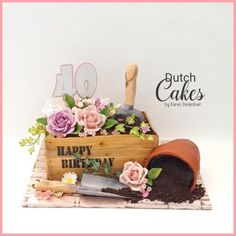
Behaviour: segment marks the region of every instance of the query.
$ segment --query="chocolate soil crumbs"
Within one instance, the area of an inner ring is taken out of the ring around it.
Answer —
[[[169,156],[162,156],[152,160],[149,164],[148,169],[156,167],[162,168],[162,171],[160,175],[157,179],[153,181],[152,191],[148,195],[147,199],[152,200],[150,201],[158,200],[162,201],[166,203],[172,202],[177,203],[187,202],[192,203],[196,200],[202,198],[205,194],[205,190],[200,183],[200,185],[196,185],[194,190],[191,193],[190,189],[193,179],[193,174],[187,165],[182,161],[176,158]],[[128,197],[130,198],[132,203],[135,203],[142,199],[142,194],[139,192],[133,191],[129,188],[125,188],[118,190],[107,188],[101,191],[113,193]]]

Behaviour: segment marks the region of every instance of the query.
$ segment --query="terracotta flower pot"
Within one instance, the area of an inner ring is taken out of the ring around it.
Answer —
[[[187,164],[189,166],[193,173],[193,179],[191,187],[191,191],[193,190],[196,184],[196,183],[200,168],[200,155],[199,150],[196,144],[191,141],[187,139],[177,139],[162,145],[153,150],[146,162],[145,166],[148,167],[149,164],[151,160],[155,158],[155,159],[161,156],[170,156],[175,157],[181,160]]]

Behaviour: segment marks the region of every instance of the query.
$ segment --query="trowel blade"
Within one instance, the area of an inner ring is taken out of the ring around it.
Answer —
[[[115,179],[106,177],[93,175],[87,174],[83,174],[81,182],[81,187],[85,189],[89,189],[100,190],[104,188],[110,188],[118,190],[119,189],[126,188],[128,187],[124,184]]]
[[[101,176],[96,176],[88,174],[83,174],[80,186],[77,187],[77,192],[80,194],[88,195],[93,196],[107,197],[122,198],[130,198],[128,197],[122,196],[118,194],[115,194],[106,192],[102,192],[102,189],[105,188],[110,188],[118,190],[118,189],[127,188],[127,186],[114,179]]]

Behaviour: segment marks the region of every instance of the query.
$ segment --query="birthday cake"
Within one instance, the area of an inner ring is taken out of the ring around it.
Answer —
[[[57,85],[54,91],[54,95],[63,95],[63,103],[59,105],[48,101],[43,110],[44,115],[36,120],[36,124],[29,129],[31,136],[20,141],[20,146],[27,146],[31,155],[35,150],[35,145],[40,143],[42,134],[45,148],[44,154],[46,159],[47,181],[38,182],[34,185],[37,199],[47,199],[54,195],[59,197],[66,193],[78,193],[88,195],[128,198],[134,203],[146,198],[152,201],[157,199],[166,202],[191,202],[204,196],[205,190],[202,186],[196,185],[196,180],[199,173],[200,154],[196,145],[189,140],[184,139],[174,140],[158,147],[159,139],[146,113],[134,108],[138,67],[134,64],[129,65],[125,74],[125,101],[123,106],[113,103],[107,98],[92,98],[96,85],[96,73],[90,63],[85,63],[76,70],[75,80],[78,96],[76,96],[73,87],[65,85],[65,78],[71,75],[71,66],[62,67],[62,73],[57,76]]]

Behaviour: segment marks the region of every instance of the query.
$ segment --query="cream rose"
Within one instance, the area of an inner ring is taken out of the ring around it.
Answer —
[[[84,127],[84,131],[86,134],[95,135],[97,131],[101,129],[101,127],[105,124],[106,118],[106,116],[102,114],[98,113],[96,107],[93,105],[91,105],[83,109],[74,109],[73,112],[75,112],[75,119],[78,124]]]
[[[133,191],[143,191],[146,187],[147,180],[146,177],[148,170],[140,165],[140,164],[136,162],[129,161],[124,164],[124,166],[123,171],[119,178],[119,181],[125,184],[130,187]]]

